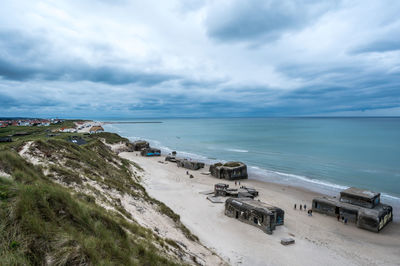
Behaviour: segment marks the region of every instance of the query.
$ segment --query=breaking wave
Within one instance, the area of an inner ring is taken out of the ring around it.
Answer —
[[[228,148],[224,150],[229,151],[241,153],[248,153],[249,151],[248,150],[236,149],[234,149]]]

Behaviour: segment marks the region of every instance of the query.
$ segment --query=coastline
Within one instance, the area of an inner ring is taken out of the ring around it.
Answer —
[[[199,192],[213,189],[213,185],[220,180],[200,173],[208,172],[207,168],[189,172],[195,177],[191,180],[186,174],[186,169],[176,167],[174,163],[164,161],[165,156],[150,158],[142,157],[135,152],[124,152],[119,155],[138,164],[145,170],[143,182],[149,194],[165,203],[181,216],[182,222],[207,246],[233,265],[332,265],[396,265],[400,259],[398,248],[400,244],[400,226],[399,222],[393,222],[378,234],[360,229],[353,224],[343,225],[334,218],[316,213],[310,218],[306,212],[292,209],[295,203],[310,206],[312,198],[322,194],[302,188],[251,179],[241,181],[242,185],[246,185],[257,188],[261,194],[258,199],[285,209],[285,225],[277,227],[272,235],[267,235],[258,229],[235,220],[224,215],[224,204],[214,204],[207,200],[205,195],[200,194]],[[293,237],[296,241],[295,245],[288,247],[280,245],[280,239],[286,237]],[[235,187],[234,182],[224,180],[224,183],[229,183],[230,187]]]
[[[318,179],[313,179],[308,177],[290,173],[271,170],[249,164],[248,165],[249,179],[263,182],[284,185],[282,186],[289,185],[293,187],[306,190],[321,195],[337,196],[339,192],[351,186],[349,186],[336,184],[331,182]],[[399,222],[400,220],[400,198],[386,193],[381,193],[381,197],[384,203],[391,205],[393,208],[393,220]],[[222,161],[227,161],[222,158],[211,158],[194,153],[181,150],[176,150],[179,158],[189,158],[203,162],[206,164],[210,164]],[[151,146],[161,149],[163,154],[169,154],[174,150],[170,147],[164,146],[161,142],[155,139],[151,139],[144,137],[135,136],[135,137],[124,135],[126,137],[131,141],[143,139],[149,142]],[[117,128],[112,126],[112,124],[106,124],[102,123],[105,127],[106,131],[122,134],[122,132]],[[242,150],[231,150],[228,152],[237,152],[247,154]],[[375,190],[372,188],[365,188],[368,189]],[[118,122],[113,123],[118,125]]]

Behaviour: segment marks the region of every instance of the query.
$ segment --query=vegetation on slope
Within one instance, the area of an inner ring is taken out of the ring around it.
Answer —
[[[47,160],[57,163],[66,158],[64,166],[51,166],[51,170],[67,184],[75,183],[75,185],[80,184],[81,179],[78,174],[85,173],[85,177],[96,181],[112,189],[134,196],[139,196],[159,207],[159,211],[171,218],[188,238],[194,241],[199,239],[189,231],[180,221],[179,215],[175,213],[165,204],[150,197],[145,190],[142,185],[133,179],[129,161],[119,157],[108,148],[105,144],[98,140],[92,142],[83,146],[79,146],[62,140],[52,139],[46,141],[38,140],[30,147],[38,150],[45,156]],[[123,214],[127,214],[120,206],[116,206]],[[93,191],[98,194],[96,190]]]
[[[38,139],[44,138],[50,133],[54,130],[56,130],[63,127],[67,128],[71,128],[75,127],[74,122],[80,121],[82,120],[66,120],[59,124],[52,124],[49,126],[9,126],[5,128],[0,128],[0,137],[12,136],[12,137],[14,141],[20,141]],[[64,133],[58,136],[64,138],[71,134],[73,133]],[[17,134],[21,134],[22,133],[25,135],[18,136],[13,136],[13,135]]]
[[[95,204],[90,198],[71,194],[68,190],[48,180],[43,174],[41,169],[28,163],[15,152],[0,152],[0,168],[12,175],[12,178],[0,178],[0,265],[30,264],[39,265],[46,264],[65,265],[69,264],[78,265],[174,265],[171,261],[157,252],[155,247],[152,243],[155,239],[152,233],[136,224],[127,222],[123,217],[112,212],[108,212]]]
[[[151,230],[138,225],[129,212],[125,210],[120,201],[106,196],[94,186],[90,185],[94,183],[109,190],[139,198],[158,208],[159,212],[170,217],[186,236],[193,241],[199,240],[180,221],[180,217],[164,204],[150,197],[139,183],[139,178],[132,178],[138,168],[134,168],[130,162],[117,156],[105,143],[129,143],[128,140],[112,133],[104,133],[88,136],[81,134],[64,133],[59,136],[48,138],[43,126],[29,135],[15,138],[13,143],[0,143],[0,174],[5,173],[8,177],[0,177],[0,265],[41,265],[45,264],[64,265],[171,265],[182,262],[169,252],[170,248],[180,250],[180,246],[174,240],[161,238]],[[80,135],[89,142],[80,146],[67,141],[69,135]],[[28,146],[27,154],[39,161],[39,165],[33,165],[17,153]],[[114,211],[100,207],[99,202],[113,207]],[[0,129],[0,135],[8,134],[4,129]]]
[[[104,139],[106,143],[110,144],[114,144],[122,142],[125,143],[129,143],[129,140],[118,135],[118,134],[107,132],[100,132],[89,136],[93,139]]]

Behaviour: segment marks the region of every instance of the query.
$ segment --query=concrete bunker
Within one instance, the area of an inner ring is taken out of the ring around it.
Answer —
[[[209,170],[211,174],[212,175],[220,179],[235,180],[243,179],[247,179],[248,177],[247,171],[247,167],[244,163],[240,162],[229,162],[222,164],[223,163],[218,163],[211,165],[210,166]]]
[[[363,207],[368,208],[373,208],[379,204],[380,202],[380,193],[364,190],[357,188],[351,187],[341,192],[340,193],[340,201],[343,202]]]
[[[225,203],[225,214],[229,217],[237,219],[248,224],[250,224],[259,228],[268,234],[272,234],[272,231],[275,230],[276,226],[283,225],[284,223],[284,211],[281,209],[268,204],[263,202],[258,201],[248,198],[228,198]]]
[[[141,155],[144,156],[148,157],[153,156],[159,156],[161,155],[161,151],[160,149],[152,148],[146,148],[141,151]]]
[[[197,170],[203,168],[204,168],[205,164],[201,162],[188,160],[186,159],[176,159],[177,166],[192,170]]]
[[[348,219],[348,221],[356,223],[357,227],[376,232],[378,232],[384,228],[387,224],[393,220],[393,211],[392,206],[380,203],[380,193],[379,193],[352,187],[345,190],[340,193],[340,198],[332,197],[324,197],[314,198],[312,204],[312,209],[313,211],[333,216],[339,216]]]
[[[87,141],[80,136],[74,135],[75,136],[70,136],[67,138],[67,142],[68,141],[75,144],[79,145],[83,145],[87,143]]]
[[[12,142],[12,138],[10,137],[1,137],[0,140],[0,142]]]
[[[137,140],[132,143],[133,149],[135,151],[142,151],[142,150],[150,148],[150,146],[149,142],[142,140]]]
[[[229,185],[227,184],[222,183],[218,183],[214,185],[214,195],[217,196],[221,196],[225,197],[229,195],[228,193]]]
[[[258,196],[258,192],[256,189],[243,186],[242,185],[239,189],[233,188],[229,188],[229,184],[222,183],[218,183],[214,185],[214,196],[232,197],[239,198],[251,198],[253,199]]]
[[[167,155],[165,158],[165,161],[175,162],[176,164],[177,160],[176,157],[171,155]]]

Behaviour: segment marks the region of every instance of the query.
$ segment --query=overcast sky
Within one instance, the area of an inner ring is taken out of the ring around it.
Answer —
[[[119,117],[168,117],[277,116],[400,115],[400,0],[344,1],[220,0],[216,1],[198,0],[173,1],[159,0],[134,1],[124,0],[46,0],[42,1],[2,0],[0,11],[0,116]]]

